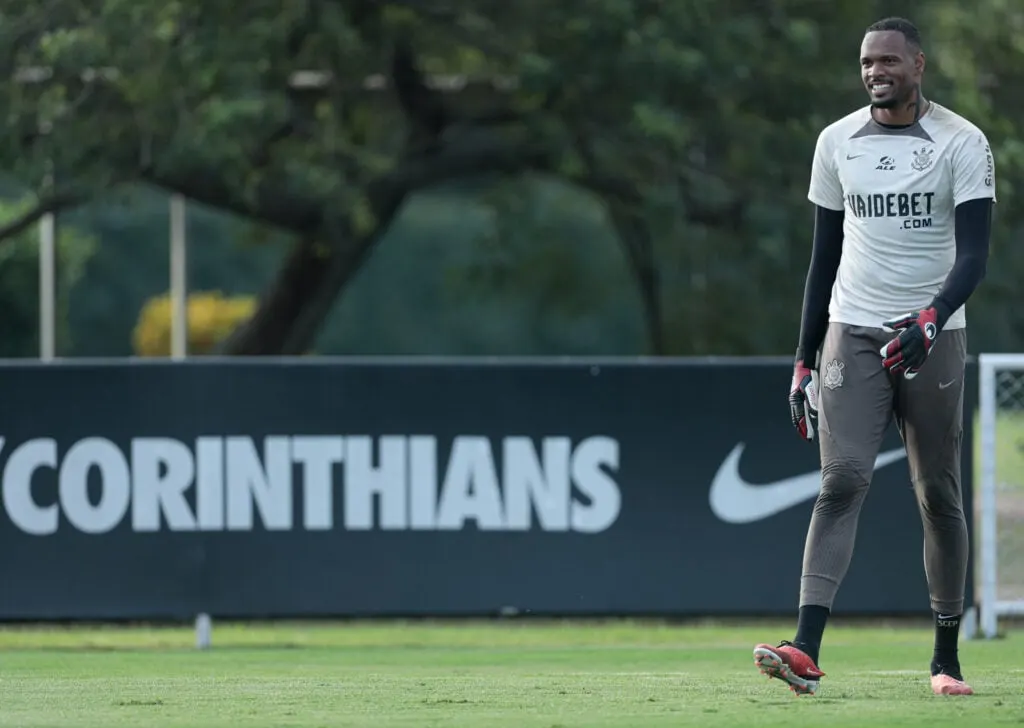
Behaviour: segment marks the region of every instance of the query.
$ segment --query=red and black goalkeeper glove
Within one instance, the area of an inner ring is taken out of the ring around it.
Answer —
[[[903,374],[907,380],[915,377],[925,362],[939,334],[938,312],[932,307],[918,312],[887,321],[882,326],[888,332],[898,332],[897,336],[880,349],[883,366],[894,374]]]
[[[798,359],[795,363],[789,398],[792,423],[802,438],[809,441],[814,440],[817,432],[818,412],[818,400],[816,376],[812,370],[805,366],[802,359]]]

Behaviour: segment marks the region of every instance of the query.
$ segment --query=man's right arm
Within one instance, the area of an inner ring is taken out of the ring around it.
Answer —
[[[813,157],[808,194],[808,198],[815,206],[813,239],[811,259],[805,283],[801,323],[796,359],[812,370],[816,366],[817,352],[823,341],[827,330],[829,301],[837,273],[842,252],[845,199],[836,164],[836,149],[833,141],[835,136],[827,129],[818,135]]]
[[[842,253],[844,211],[815,205],[814,229],[811,258],[805,283],[799,340],[796,359],[803,361],[808,368],[815,368],[817,354],[826,334],[828,322],[828,308]]]

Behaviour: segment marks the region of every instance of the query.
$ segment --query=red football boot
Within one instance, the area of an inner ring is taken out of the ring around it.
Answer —
[[[787,683],[792,691],[798,695],[815,693],[819,684],[819,679],[825,675],[817,666],[811,657],[788,641],[783,641],[776,648],[766,644],[759,644],[753,649],[754,662],[762,674],[781,680]]]

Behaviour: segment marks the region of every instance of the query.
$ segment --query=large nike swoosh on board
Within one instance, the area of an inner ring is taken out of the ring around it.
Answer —
[[[745,443],[738,443],[720,466],[712,482],[709,494],[710,507],[714,514],[724,522],[735,524],[749,523],[767,518],[816,496],[820,489],[821,477],[820,470],[765,484],[752,484],[745,481],[739,472],[740,459],[745,448]],[[875,470],[884,467],[905,457],[905,451],[902,447],[878,455],[875,462]]]

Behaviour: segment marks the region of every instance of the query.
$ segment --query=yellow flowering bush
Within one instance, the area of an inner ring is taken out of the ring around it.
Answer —
[[[187,307],[188,337],[188,355],[208,354],[236,328],[253,314],[256,306],[256,298],[251,296],[225,296],[218,291],[192,293],[188,298]],[[171,301],[168,294],[149,299],[141,310],[133,334],[133,347],[136,355],[146,357],[165,357],[171,354]]]

